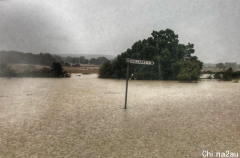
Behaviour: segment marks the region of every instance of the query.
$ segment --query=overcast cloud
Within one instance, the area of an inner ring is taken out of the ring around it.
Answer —
[[[189,42],[195,45],[196,54],[204,63],[231,62],[236,62],[240,63],[240,1],[236,0],[153,0],[51,0],[0,0],[0,50],[13,50],[25,52],[39,53],[66,54],[96,54],[117,55],[131,47],[134,42],[150,37],[153,30],[157,31],[169,28],[179,35],[179,42],[185,44]]]

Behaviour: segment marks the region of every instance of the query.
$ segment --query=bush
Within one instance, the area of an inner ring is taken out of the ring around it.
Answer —
[[[114,69],[113,68],[114,64],[109,60],[108,60],[100,67],[99,74],[99,78],[110,78],[114,76]]]
[[[190,82],[196,80],[194,81],[198,80],[201,72],[200,69],[201,71],[201,62],[196,60],[197,61],[186,61],[184,62],[179,74],[178,75],[177,77],[179,81],[186,81]]]
[[[218,72],[213,75],[215,79],[219,79],[222,80],[222,74],[219,72]]]
[[[232,68],[227,69],[224,73],[223,71],[223,80],[226,81],[231,81],[232,80],[232,76],[233,72]]]
[[[232,73],[232,78],[235,79],[239,79],[240,77],[240,71],[237,71]]]
[[[64,72],[63,71],[62,65],[58,62],[53,62],[51,66],[53,72],[55,76],[59,77],[59,76],[63,75]]]

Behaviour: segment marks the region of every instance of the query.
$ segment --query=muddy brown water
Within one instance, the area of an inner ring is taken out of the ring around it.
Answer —
[[[77,76],[75,74],[70,78],[53,79],[47,78],[0,78],[0,158],[11,157],[21,158],[64,157],[71,158],[78,157],[82,158],[109,157],[160,157],[164,158],[185,157],[203,157],[202,153],[205,150],[216,152],[224,152],[227,150],[240,154],[240,83],[222,82],[211,80],[201,81],[197,83],[181,83],[174,81],[129,81],[128,100],[127,110],[124,110],[126,80],[99,79],[96,75],[85,75]]]

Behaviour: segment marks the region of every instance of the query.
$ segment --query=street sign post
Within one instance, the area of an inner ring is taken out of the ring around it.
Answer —
[[[128,58],[126,58],[126,63],[128,63],[127,69],[126,80],[126,86],[125,101],[125,109],[127,109],[127,98],[128,84],[129,69],[129,63],[133,64],[137,64],[150,65],[154,65],[154,62],[153,61],[139,60]]]
[[[127,107],[127,96],[128,84],[128,80],[129,68],[129,64],[130,58],[126,58],[126,62],[128,63],[127,69],[127,73],[126,76],[127,74],[126,81],[126,88],[125,101],[125,110]]]

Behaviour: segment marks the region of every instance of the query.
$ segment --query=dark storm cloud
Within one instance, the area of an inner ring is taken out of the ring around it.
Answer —
[[[221,62],[230,61],[240,63],[239,55],[240,49],[239,23],[240,7],[240,2],[232,0],[225,1],[225,0],[212,1],[204,0],[183,0],[179,1],[175,0],[162,1],[156,0],[151,1],[143,0],[133,0],[129,1],[125,0],[120,1],[114,0],[109,1],[103,0],[83,0],[79,1],[75,0],[68,1],[64,0],[39,1],[35,0],[13,0],[9,1],[4,1],[0,2],[0,36],[0,49],[37,53],[42,52],[56,53],[107,54],[117,55],[129,48],[135,41],[150,37],[153,30],[158,31],[164,29],[169,28],[175,31],[179,36],[180,43],[186,44],[189,42],[195,44],[196,54],[199,58],[205,62]]]

